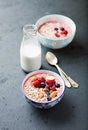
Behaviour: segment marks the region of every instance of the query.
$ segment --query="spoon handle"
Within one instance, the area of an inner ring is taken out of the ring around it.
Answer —
[[[78,86],[79,86],[77,82],[76,82],[70,77],[60,68],[62,72],[69,81],[74,88],[78,88]]]
[[[64,75],[61,70],[59,66],[57,64],[55,65],[60,74],[64,81],[66,85],[66,86],[70,88],[71,86],[70,82],[68,80]]]

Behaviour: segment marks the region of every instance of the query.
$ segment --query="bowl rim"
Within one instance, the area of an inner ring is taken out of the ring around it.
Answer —
[[[39,33],[39,31],[37,31],[37,34],[41,36],[41,37],[49,40],[58,41],[58,40],[61,41],[67,39],[72,36],[73,36],[73,34],[75,35],[76,31],[76,25],[74,21],[69,17],[64,15],[58,14],[48,14],[50,15],[46,15],[40,18],[36,21],[35,25],[36,27],[40,20],[41,21],[43,18],[51,16],[58,17],[59,16],[64,17],[70,20],[74,25],[75,29],[74,28],[74,33],[73,33],[68,36],[67,36],[63,38],[56,39],[52,38],[51,40],[51,38],[47,38]],[[40,26],[36,29],[38,30],[38,29]]]
[[[50,70],[42,69],[40,70],[36,70],[31,72],[27,74],[23,80],[21,87],[22,85],[22,91],[25,97],[29,99],[31,101],[35,103],[42,104],[52,103],[53,102],[60,98],[64,95],[65,91],[66,88],[65,83],[62,77],[57,73]],[[29,77],[30,76],[34,74],[39,73],[40,72],[48,72],[60,78],[60,79],[63,84],[63,91],[61,95],[53,100],[44,102],[40,102],[33,100],[26,95],[23,88],[24,86],[25,81],[26,82]]]

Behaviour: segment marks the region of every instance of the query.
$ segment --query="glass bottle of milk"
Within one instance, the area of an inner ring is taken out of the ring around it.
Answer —
[[[34,26],[36,25],[30,24],[26,25],[23,27],[23,39],[21,43],[20,52],[20,62],[22,69],[26,72],[28,72],[39,69],[41,66],[41,47],[37,39],[36,32],[37,32],[37,28]]]

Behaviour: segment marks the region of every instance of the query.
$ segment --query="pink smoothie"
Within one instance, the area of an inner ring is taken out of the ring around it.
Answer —
[[[55,39],[59,39],[69,36],[72,32],[72,31],[68,24],[64,23],[64,22],[50,21],[48,22],[47,22],[41,25],[38,30],[40,34],[46,37],[46,38]]]

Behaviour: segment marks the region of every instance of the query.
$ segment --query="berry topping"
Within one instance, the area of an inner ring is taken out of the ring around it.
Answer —
[[[57,37],[59,37],[61,36],[57,33],[55,33],[56,38]]]
[[[45,92],[47,95],[48,97],[50,94],[50,92]]]
[[[48,96],[47,99],[49,101],[52,99]]]
[[[37,80],[33,82],[33,86],[37,88],[40,88],[41,86],[40,82]]]
[[[43,77],[38,77],[38,80],[41,84],[41,82],[45,82],[45,78]]]
[[[41,87],[44,88],[46,86],[45,82],[41,82]]]
[[[60,86],[60,84],[56,83],[55,85],[58,89]]]
[[[50,89],[53,91],[56,91],[56,87],[54,86],[53,85]]]
[[[58,28],[56,27],[53,29],[56,31],[58,31]]]
[[[60,27],[60,30],[63,31],[65,30],[64,27]]]
[[[46,80],[46,84],[50,87],[51,87],[55,84],[55,80],[54,79],[52,80]]]
[[[48,88],[46,89],[50,90],[50,87],[46,85],[45,88]]]
[[[65,30],[60,33],[66,35],[69,33],[67,32],[69,31]]]

